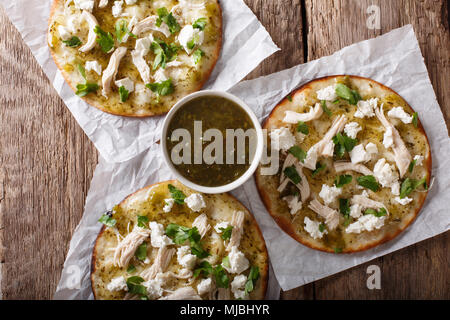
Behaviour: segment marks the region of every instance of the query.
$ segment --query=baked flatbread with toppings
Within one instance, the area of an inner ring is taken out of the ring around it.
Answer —
[[[221,299],[264,299],[268,280],[268,256],[264,240],[256,222],[248,210],[238,201],[229,194],[210,195],[197,193],[176,181],[167,181],[146,187],[129,196],[109,212],[103,215],[100,220],[104,225],[98,237],[93,251],[91,280],[93,292],[96,299],[171,299],[180,300]]]
[[[328,252],[349,253],[368,249],[392,239],[411,224],[419,212],[426,198],[431,174],[431,154],[427,137],[417,115],[404,99],[391,89],[373,80],[354,76],[331,76],[312,81],[304,85],[278,104],[265,122],[264,128],[268,130],[269,149],[272,156],[278,156],[279,168],[271,172],[268,165],[259,166],[255,176],[258,189],[267,209],[280,227],[297,241],[312,248]]]
[[[52,56],[67,82],[78,95],[102,111],[117,115],[135,117],[145,117],[165,114],[181,98],[200,89],[209,77],[218,59],[222,43],[222,21],[221,8],[218,0],[161,0],[157,1],[135,0],[55,0],[52,9],[49,21],[48,42]]]

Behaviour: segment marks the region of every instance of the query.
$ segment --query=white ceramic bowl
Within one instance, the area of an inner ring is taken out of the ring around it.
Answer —
[[[186,96],[177,102],[167,115],[164,121],[162,129],[161,142],[162,153],[165,161],[171,171],[180,182],[186,186],[199,192],[213,194],[227,192],[237,188],[246,182],[254,173],[261,159],[263,151],[263,134],[261,126],[254,112],[249,108],[247,104],[237,97],[226,92],[211,90],[202,90]],[[257,144],[253,160],[248,169],[243,175],[236,180],[226,185],[213,187],[202,186],[190,181],[180,174],[172,162],[169,154],[167,150],[167,131],[170,123],[175,113],[188,102],[202,96],[216,96],[225,98],[235,103],[243,109],[249,116],[256,130],[257,138]]]

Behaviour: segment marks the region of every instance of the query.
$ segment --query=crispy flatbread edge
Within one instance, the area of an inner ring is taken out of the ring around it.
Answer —
[[[244,210],[248,213],[248,217],[252,220],[252,223],[256,226],[258,234],[262,242],[264,255],[267,262],[265,266],[264,270],[260,270],[260,274],[261,286],[260,291],[256,300],[263,300],[266,295],[268,285],[269,271],[269,263],[270,263],[267,249],[264,238],[258,224],[255,219],[252,213],[242,203],[229,193],[221,194],[227,196],[231,199],[239,203]],[[106,229],[106,225],[103,225],[96,239],[93,250],[91,261],[91,276],[90,276],[93,295],[95,300],[97,300],[97,295],[94,284],[95,279],[96,267],[97,247],[99,239],[101,239],[103,233]],[[159,182],[145,187],[136,191],[125,198],[119,205],[123,204],[127,201],[131,199],[134,195],[144,190],[147,190],[157,185],[164,183],[176,183],[176,180],[168,180],[170,181]]]
[[[216,65],[221,53],[223,37],[223,19],[221,3],[219,2],[222,0],[217,0],[219,6],[220,14],[220,31],[218,39],[218,44],[215,51],[212,56],[213,63],[210,69],[206,72],[203,80],[191,93],[201,90],[204,85],[210,77],[212,72]],[[132,118],[143,118],[159,116],[164,115],[168,113],[168,111],[163,112],[159,113],[148,112],[144,114],[129,114],[122,112],[113,112],[103,107],[102,104],[94,99],[89,98],[89,96],[79,97],[92,106],[106,113],[121,116]],[[47,45],[49,46],[49,50],[55,63],[62,74],[64,78],[67,83],[75,93],[76,91],[76,85],[73,84],[68,73],[61,67],[58,61],[56,56],[53,51],[50,47],[47,40]],[[50,13],[48,24],[48,33],[56,10],[60,2],[64,4],[64,0],[54,0]]]
[[[255,173],[254,177],[258,192],[267,210],[280,228],[295,240],[304,245],[316,250],[335,254],[334,250],[324,246],[320,246],[310,239],[306,239],[298,235],[293,228],[290,220],[284,217],[278,216],[272,209],[272,204],[268,194],[262,186],[262,182],[259,177],[259,170]],[[414,221],[424,205],[428,192],[421,193],[418,199],[420,205],[416,211],[400,224],[400,227],[395,232],[387,233],[382,239],[363,244],[354,249],[343,249],[341,253],[353,253],[367,250],[387,242],[393,239],[408,227]],[[299,94],[304,90],[310,88],[312,83],[323,82],[339,77],[346,76],[350,78],[364,80],[374,83],[380,86],[384,89],[390,92],[400,96],[399,94],[392,89],[378,82],[368,78],[352,75],[333,75],[315,79],[303,85],[281,100],[274,108],[264,122],[263,129],[267,129],[267,125],[269,120],[277,108],[281,107],[289,101],[287,97]],[[427,185],[430,186],[432,161],[431,147],[423,126],[418,116],[418,128],[425,137],[428,145],[428,154],[427,159],[422,163],[428,168],[427,177]]]

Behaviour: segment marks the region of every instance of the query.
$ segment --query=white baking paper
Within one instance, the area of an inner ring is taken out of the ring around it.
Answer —
[[[310,249],[298,243],[280,229],[269,215],[260,199],[253,178],[232,193],[247,206],[255,216],[263,233],[276,277],[285,291],[328,276],[431,237],[449,230],[450,216],[447,211],[450,204],[450,173],[447,169],[450,165],[450,141],[441,111],[438,104],[412,27],[409,25],[377,38],[361,42],[345,48],[330,56],[265,77],[241,83],[229,90],[248,103],[262,120],[266,117],[276,104],[294,89],[304,83],[318,77],[335,74],[353,74],[372,78],[392,88],[405,98],[418,113],[428,135],[432,150],[434,183],[422,211],[412,225],[395,239],[383,245],[362,253],[337,255],[325,253]],[[118,164],[108,164],[105,160],[101,159],[93,178],[86,202],[85,213],[74,234],[55,297],[61,299],[92,297],[89,280],[90,258],[94,241],[100,228],[97,220],[104,211],[120,201],[127,195],[148,184],[172,178],[162,159],[158,145],[153,145],[150,149],[130,161]],[[276,282],[269,286],[276,292]],[[79,285],[78,289],[72,287]]]
[[[86,134],[96,147],[104,158],[110,162],[120,162],[133,158],[147,149],[158,140],[163,117],[136,119],[117,116],[105,113],[89,105],[78,97],[68,85],[52,59],[47,44],[48,18],[53,0],[0,0],[0,4],[4,7],[8,16],[20,33],[52,84]],[[223,47],[221,55],[211,76],[204,88],[209,89],[227,90],[244,78],[249,73],[263,60],[279,49],[272,41],[270,36],[252,12],[242,0],[227,0],[221,2],[223,13]]]

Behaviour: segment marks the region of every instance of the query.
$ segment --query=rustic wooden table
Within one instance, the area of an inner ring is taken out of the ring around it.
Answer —
[[[0,6],[0,265],[3,278],[1,286],[4,299],[47,299],[53,296],[72,234],[82,215],[84,202],[98,157],[96,149],[84,134],[53,88]],[[450,119],[450,43],[447,1],[443,0],[428,1],[408,0],[245,0],[282,50],[263,62],[248,78],[253,78],[281,70],[331,53],[355,42],[374,37],[409,23],[414,26],[437,97],[448,126]],[[391,299],[450,298],[448,254],[449,232],[330,277],[282,294],[283,299]],[[366,269],[372,263],[381,267],[382,290],[368,290]],[[381,9],[380,29],[368,29],[366,22],[370,15],[366,12],[372,3]]]

